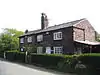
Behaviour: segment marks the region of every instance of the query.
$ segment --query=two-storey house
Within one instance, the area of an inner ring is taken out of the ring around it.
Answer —
[[[96,42],[95,43],[96,35],[95,31],[94,29],[90,23],[89,22],[89,21],[84,18],[85,19],[82,19],[78,20],[65,23],[48,27],[48,20],[46,15],[42,13],[41,20],[41,29],[32,31],[26,31],[25,34],[19,37],[20,45],[20,49],[21,51],[25,51],[28,49],[25,47],[30,47],[31,51],[35,49],[33,48],[32,47],[36,46],[35,51],[35,52],[39,54],[43,53],[54,54],[68,54],[79,53],[83,51],[81,50],[86,48],[85,47],[89,46],[89,47],[93,45],[100,45],[100,43]],[[92,43],[94,44],[91,44]]]

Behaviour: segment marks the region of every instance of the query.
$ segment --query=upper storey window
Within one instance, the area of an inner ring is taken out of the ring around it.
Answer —
[[[20,38],[20,43],[24,43],[24,38]]]
[[[62,32],[56,32],[52,35],[55,35],[53,36],[54,40],[61,40],[62,38]]]
[[[43,41],[43,35],[37,35],[37,42]]]
[[[28,36],[27,42],[32,42],[32,36],[30,36],[29,38]]]

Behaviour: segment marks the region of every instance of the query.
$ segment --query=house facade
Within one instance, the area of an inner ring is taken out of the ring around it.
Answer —
[[[46,15],[42,13],[41,20],[41,29],[32,31],[28,31],[23,35],[19,37],[20,46],[20,50],[23,51],[31,51],[35,53],[42,54],[40,53],[55,54],[73,54],[78,51],[77,50],[78,46],[76,49],[77,44],[76,46],[75,42],[78,41],[87,41],[87,40],[91,42],[94,42],[96,37],[95,31],[91,24],[90,24],[88,20],[84,19],[82,19],[78,20],[65,23],[49,27],[48,26],[48,20]]]

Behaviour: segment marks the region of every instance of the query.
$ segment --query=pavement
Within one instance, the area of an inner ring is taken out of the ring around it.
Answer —
[[[23,63],[13,62],[8,61],[4,59],[0,58],[0,75],[76,75],[74,74],[65,73],[54,71],[55,70],[46,69],[42,67],[38,67],[36,66]]]

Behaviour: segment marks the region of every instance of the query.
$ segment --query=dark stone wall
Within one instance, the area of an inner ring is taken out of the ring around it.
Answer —
[[[63,34],[63,38],[62,42],[64,50],[64,54],[67,54],[74,53],[74,49],[73,38],[73,34],[72,36],[73,32],[73,27],[68,27],[70,28],[66,28],[62,30]]]
[[[59,46],[63,46],[63,52],[64,54],[69,53],[73,53],[73,48],[74,50],[73,46],[74,48],[73,43],[73,38],[72,34],[73,30],[72,27],[69,27],[65,28],[52,31],[41,33],[39,34],[43,34],[43,41],[41,42],[37,42],[38,47],[39,46],[43,46],[45,50],[45,47],[51,47],[52,50],[53,48],[54,47]],[[62,32],[62,40],[54,40],[53,37],[53,33],[55,32]],[[45,34],[48,33],[50,34]],[[38,33],[37,35],[39,35]]]
[[[73,35],[72,37],[73,32],[73,28],[72,27],[68,27],[66,28],[60,29],[46,32],[38,33],[40,34],[30,35],[31,37],[32,35],[32,43],[28,43],[26,38],[24,37],[22,38],[25,38],[24,43],[25,44],[20,44],[20,48],[26,45],[26,44],[29,45],[30,44],[38,46],[42,46],[45,51],[46,49],[46,47],[51,47],[52,51],[53,49],[53,47],[59,46],[57,47],[62,46],[63,48],[63,54],[72,53],[73,53],[73,46],[74,48],[73,41]],[[53,33],[55,32],[62,32],[62,40],[54,40],[53,37]],[[39,35],[42,34],[43,36],[43,41],[39,42],[37,42],[37,35]]]

